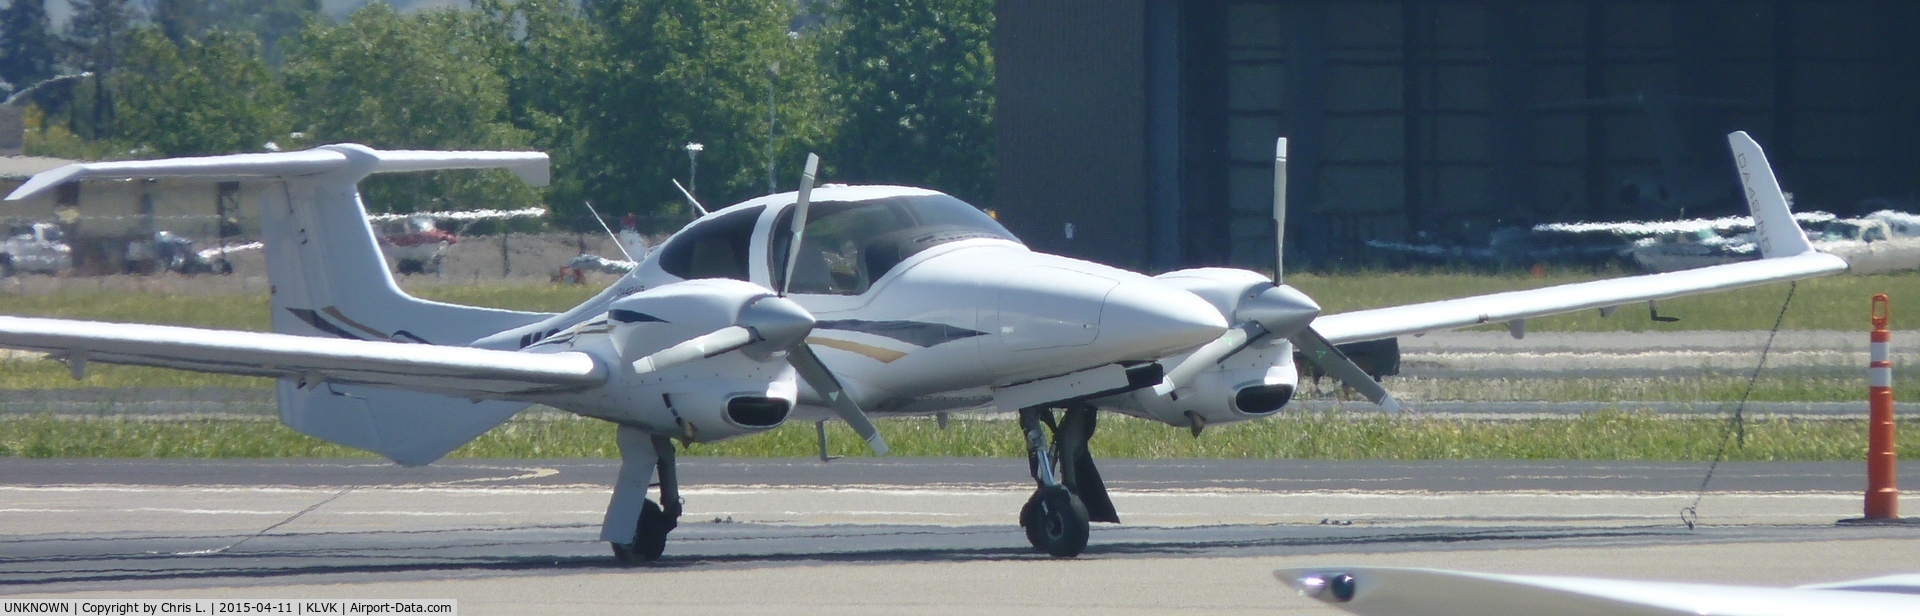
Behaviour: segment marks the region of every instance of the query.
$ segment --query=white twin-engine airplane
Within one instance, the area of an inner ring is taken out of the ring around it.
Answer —
[[[1077,556],[1087,544],[1090,521],[1119,522],[1087,447],[1100,409],[1192,429],[1274,415],[1290,400],[1297,382],[1294,348],[1389,411],[1399,409],[1391,396],[1332,345],[1504,321],[1519,330],[1523,319],[1834,273],[1847,268],[1842,260],[1813,250],[1793,219],[1758,146],[1742,132],[1730,136],[1763,241],[1764,260],[1327,316],[1303,293],[1253,271],[1209,267],[1149,276],[1030,249],[979,209],[936,191],[890,186],[813,186],[816,159],[810,156],[799,192],[765,196],[714,212],[683,228],[606,291],[562,314],[516,312],[421,301],[395,287],[367,221],[356,184],[371,173],[463,168],[506,168],[535,185],[546,183],[548,159],[541,153],[384,151],[339,144],[298,152],[72,165],[37,175],[8,198],[22,199],[75,181],[164,177],[269,183],[261,211],[275,334],[0,316],[0,346],[46,352],[81,377],[90,361],[277,377],[281,421],[303,434],[378,453],[404,465],[426,465],[536,403],[615,423],[622,465],[600,533],[623,563],[656,559],[681,512],[672,441],[711,442],[763,432],[790,420],[845,419],[878,454],[887,448],[868,417],[918,415],[990,407],[1018,413],[1038,488],[1019,517],[1033,546],[1054,556]],[[1284,180],[1285,140],[1279,141],[1275,180]],[[1275,198],[1277,220],[1284,215],[1284,182]]]

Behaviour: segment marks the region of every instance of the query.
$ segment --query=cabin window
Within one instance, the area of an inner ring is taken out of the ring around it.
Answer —
[[[668,273],[686,280],[713,278],[724,278],[749,281],[748,255],[754,229],[763,207],[753,207],[720,214],[709,219],[695,223],[668,240],[661,249],[660,266]]]
[[[951,196],[934,194],[890,197],[859,201],[824,201],[810,204],[807,224],[789,288],[794,293],[860,295],[901,261],[921,251],[945,243],[974,238],[1017,239],[987,215],[972,206]],[[774,225],[769,258],[776,286],[784,280],[794,208],[788,207]]]

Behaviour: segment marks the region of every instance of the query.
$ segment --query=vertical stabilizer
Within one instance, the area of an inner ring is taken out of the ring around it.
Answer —
[[[260,207],[271,294],[271,326],[277,333],[405,343],[463,346],[491,334],[535,322],[549,315],[452,305],[416,299],[401,291],[389,273],[357,189],[358,182],[371,173],[461,169],[504,168],[536,186],[547,183],[549,170],[546,154],[535,152],[381,151],[350,143],[294,152],[76,164],[39,174],[9,195],[10,200],[24,199],[70,182],[107,179],[192,178],[210,181],[249,181],[269,184]],[[525,403],[469,400],[412,392],[282,378],[277,388],[282,422],[299,432],[345,445],[375,451],[407,466],[429,463],[510,417]]]
[[[1793,256],[1814,250],[1804,232],[1794,220],[1784,195],[1761,147],[1744,130],[1729,134],[1728,138],[1742,187],[1743,194],[1755,222],[1756,236],[1763,258],[1769,258]]]
[[[382,153],[355,144],[324,147],[346,156],[346,165],[325,173],[284,180],[281,191],[262,202],[262,225],[270,280],[275,288],[271,301],[273,331],[303,335],[442,345],[466,345],[489,334],[535,322],[546,315],[451,305],[412,298],[400,290],[389,272],[356,186],[367,174],[383,169]],[[429,463],[511,417],[526,404],[500,401],[472,401],[429,394],[359,386],[326,384],[314,387],[283,378],[277,387],[282,423],[309,436],[380,453],[404,465]],[[433,154],[468,155],[474,153],[421,153],[396,158],[403,164],[386,166],[409,171],[435,169]]]

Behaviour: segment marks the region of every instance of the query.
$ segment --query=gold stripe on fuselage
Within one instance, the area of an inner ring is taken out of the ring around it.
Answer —
[[[905,352],[849,341],[810,335],[806,340],[808,344],[841,350],[866,356],[882,363],[890,363],[905,356]]]

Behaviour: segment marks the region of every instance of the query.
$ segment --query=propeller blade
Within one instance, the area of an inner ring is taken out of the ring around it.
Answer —
[[[846,421],[877,455],[887,454],[888,448],[874,425],[851,397],[847,396],[839,382],[817,356],[808,344],[802,342],[792,347],[788,356],[789,363],[795,368],[799,376],[828,401],[830,406],[842,420]]]
[[[632,365],[636,373],[646,373],[664,369],[684,362],[713,356],[739,349],[755,342],[756,336],[748,327],[733,325],[699,336],[634,361]]]
[[[803,233],[808,219],[808,210],[811,191],[815,182],[819,157],[811,152],[807,159],[798,192],[794,215],[791,223],[792,229],[784,276],[779,295],[787,296],[802,246]]]
[[[1276,230],[1274,272],[1273,280],[1275,285],[1281,285],[1283,278],[1283,251],[1286,215],[1286,170],[1288,141],[1286,137],[1277,138],[1274,168],[1274,188],[1273,219]]]
[[[1403,408],[1380,383],[1365,372],[1316,331],[1310,327],[1289,338],[1308,360],[1321,368],[1325,373],[1342,381],[1344,385],[1351,387],[1388,412],[1399,413]]]
[[[1256,322],[1246,321],[1230,329],[1220,337],[1198,348],[1179,364],[1166,372],[1162,382],[1154,387],[1155,394],[1166,395],[1188,384],[1195,376],[1227,359],[1268,332]]]

